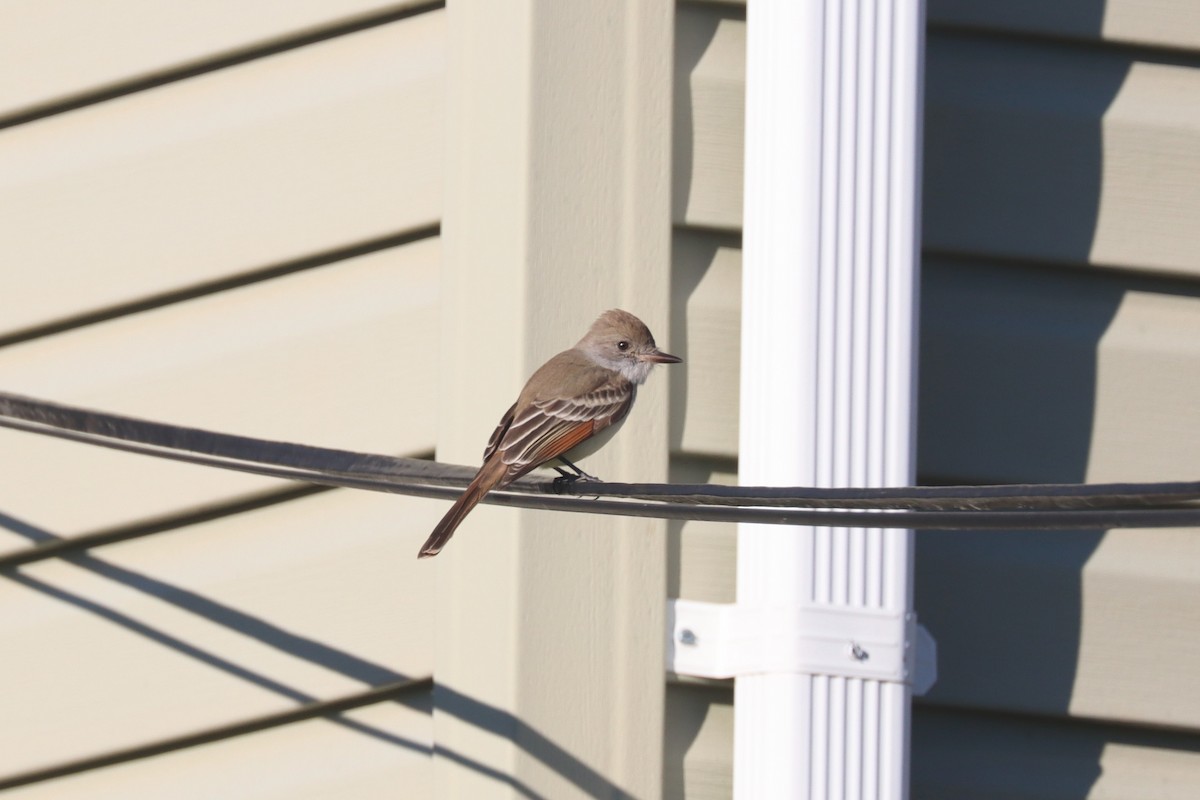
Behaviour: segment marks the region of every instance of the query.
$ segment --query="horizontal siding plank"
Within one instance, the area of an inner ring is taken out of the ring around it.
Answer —
[[[924,212],[924,243],[927,248],[1016,259],[1147,270],[1200,277],[1200,229],[1190,222],[1200,216],[1200,68],[1140,63],[1119,52],[1065,48],[1051,43],[944,34],[930,37],[927,62]]]
[[[0,27],[0,118],[60,102],[135,80],[194,65],[254,47],[259,47],[334,25],[342,25],[389,10],[397,10],[420,5],[416,0],[293,0],[285,4],[247,3],[234,0],[210,0],[204,3],[166,4],[150,0],[115,0],[103,3],[80,3],[69,0],[9,0],[5,4],[6,25]]]
[[[375,685],[432,673],[432,629],[423,605],[432,592],[432,570],[414,558],[417,547],[443,510],[438,503],[371,493],[337,490],[94,550],[72,559],[37,562],[0,579],[0,635],[7,644],[0,665],[0,686],[5,687],[4,727],[10,734],[0,755],[0,777],[290,709],[301,703],[349,695]]]
[[[1193,279],[1200,277],[1200,234],[1195,223],[1200,211],[1200,62],[1187,67],[1134,62],[1104,118],[1102,132],[1103,149],[1102,192],[1090,262],[1101,265],[1137,267],[1183,275]]]
[[[940,704],[1098,719],[1200,730],[1200,690],[1194,678],[1200,668],[1200,643],[1179,633],[1200,625],[1200,579],[1193,568],[1200,556],[1200,538],[1196,529],[1143,531],[946,533],[929,531],[918,534],[916,557],[916,607],[923,622],[938,641],[939,677],[928,698]]]
[[[432,452],[437,417],[430,382],[410,377],[433,374],[436,349],[427,332],[436,328],[438,241],[428,240],[0,349],[0,374],[6,391],[200,428],[363,451],[414,454]],[[277,481],[220,470],[179,464],[0,429],[0,484],[10,487],[1,510],[10,517],[65,537],[218,502],[284,485]],[[24,538],[0,527],[0,552],[24,545]]]
[[[693,521],[670,521],[668,525],[668,597],[729,604],[736,601],[737,543],[737,526],[732,523]],[[714,483],[721,485],[737,485],[737,463],[728,460],[704,459],[677,455],[672,457],[670,467],[670,482],[680,484]]]
[[[925,480],[971,483],[1037,482],[1080,482],[1086,479],[1093,436],[1093,409],[1097,396],[1096,350],[1119,306],[1124,288],[1122,283],[1084,274],[1004,265],[988,265],[962,260],[925,258],[922,277],[918,412],[918,470]]]
[[[920,360],[918,466],[925,479],[965,482],[1014,482],[1184,480],[1200,471],[1200,290],[1181,284],[943,259],[925,259]]]
[[[668,684],[666,696],[667,711],[664,750],[664,786],[663,797],[667,800],[726,800],[732,797],[733,725],[733,694],[731,689]]]
[[[741,229],[744,137],[745,47],[745,23],[743,11],[712,5],[680,5],[676,19],[675,82],[673,118],[673,160],[672,217],[676,224],[728,230]]]
[[[685,362],[671,371],[671,446],[673,451],[729,458],[736,457],[738,442],[738,364],[740,350],[741,248],[735,237],[680,230],[675,235],[673,245],[671,342]]]
[[[417,699],[425,708],[411,708],[393,701],[344,712],[339,721],[316,719],[137,761],[13,789],[5,793],[6,800],[93,800],[97,798],[174,798],[181,800],[324,800],[335,797],[380,800],[402,797],[415,800],[434,797],[429,754],[432,743],[429,693]]]
[[[1134,530],[1107,533],[1088,561],[1081,577],[1084,620],[1070,710],[1074,715],[1186,728],[1200,731],[1200,689],[1194,677],[1200,673],[1200,643],[1191,635],[1180,636],[1180,631],[1193,631],[1200,627],[1200,578],[1195,567],[1200,561],[1200,529]]]
[[[1101,339],[1095,359],[1098,374],[1094,426],[1087,476],[1093,482],[1128,480],[1188,480],[1200,473],[1200,287],[1168,293],[1147,288],[1127,289],[1107,330]]]
[[[1037,0],[1010,0],[1001,4],[984,0],[929,0],[927,11],[929,21],[934,24],[976,27],[994,31],[1072,38],[1089,41],[1105,41],[1177,49],[1200,50],[1200,7],[1190,0],[1060,0],[1048,3]]]
[[[440,215],[444,13],[433,12],[149,90],[0,132],[0,259],[22,278],[0,297],[0,336],[389,235],[436,225]]]
[[[912,741],[912,795],[926,800],[960,800],[966,798],[985,800],[1042,800],[1046,798],[1090,798],[1094,800],[1116,800],[1120,798],[1154,798],[1158,800],[1188,800],[1195,797],[1200,781],[1200,741],[1195,736],[1075,723],[1057,723],[1048,719],[963,713],[918,704],[914,710]]]

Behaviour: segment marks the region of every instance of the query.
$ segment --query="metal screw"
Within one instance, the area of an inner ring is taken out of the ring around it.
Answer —
[[[869,653],[860,645],[856,642],[851,642],[851,654],[853,658],[859,661],[866,661],[869,657]]]
[[[679,635],[679,642],[684,645],[691,646],[697,644],[698,638],[692,630],[688,629],[683,629]]]

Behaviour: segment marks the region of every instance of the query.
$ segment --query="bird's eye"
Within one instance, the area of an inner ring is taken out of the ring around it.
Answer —
[[[628,350],[630,347],[630,342],[625,340],[621,340],[617,344],[618,349],[623,352]]]

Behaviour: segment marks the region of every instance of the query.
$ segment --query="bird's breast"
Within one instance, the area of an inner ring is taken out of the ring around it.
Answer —
[[[609,425],[562,455],[573,462],[586,458],[596,452],[606,444],[624,424],[628,414],[621,417],[617,422]]]

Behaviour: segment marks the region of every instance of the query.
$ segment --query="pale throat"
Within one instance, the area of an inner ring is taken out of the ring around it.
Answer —
[[[642,385],[647,379],[654,364],[652,363],[635,359],[622,359],[617,366],[617,371],[628,380],[636,385]]]

